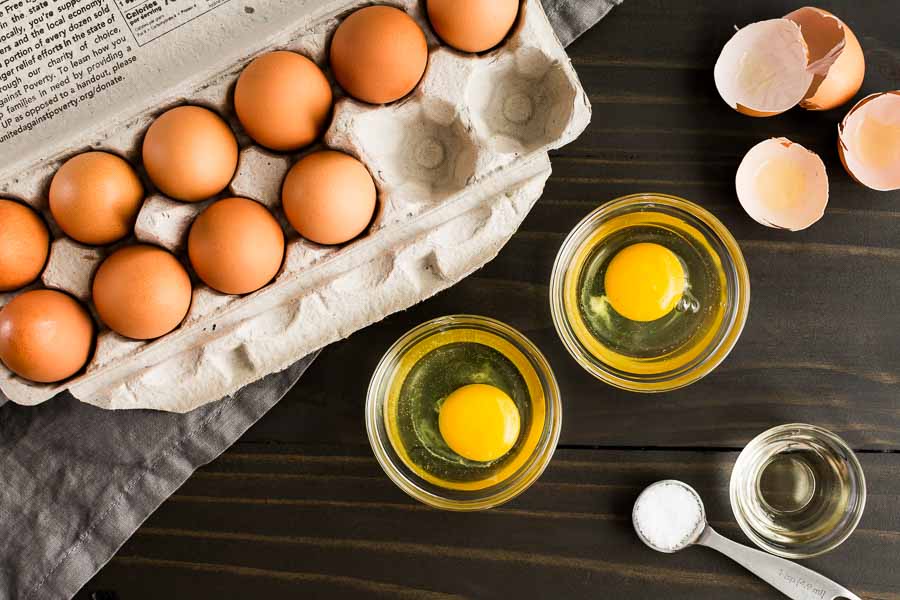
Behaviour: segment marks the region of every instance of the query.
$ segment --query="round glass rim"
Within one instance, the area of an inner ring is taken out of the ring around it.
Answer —
[[[572,229],[558,251],[551,274],[550,295],[551,314],[555,329],[570,355],[587,371],[597,378],[615,387],[629,391],[647,393],[671,391],[694,383],[714,370],[730,353],[742,333],[749,312],[750,284],[748,269],[738,243],[727,228],[712,213],[692,202],[676,196],[652,192],[642,192],[614,199],[593,210]],[[702,354],[678,370],[649,376],[633,375],[610,367],[590,353],[578,339],[566,316],[565,305],[565,279],[573,258],[583,242],[604,222],[612,217],[640,210],[661,207],[682,213],[708,230],[726,251],[720,257],[727,274],[734,283],[727,296],[726,318],[721,325],[719,333]]]
[[[409,496],[432,507],[453,511],[473,511],[489,509],[509,501],[523,492],[541,476],[555,452],[560,433],[562,409],[560,391],[552,368],[543,353],[525,336],[513,327],[492,318],[466,314],[455,314],[432,319],[409,330],[390,346],[379,362],[371,378],[366,399],[366,430],[370,445],[380,466],[392,481]],[[449,490],[425,481],[406,466],[395,451],[384,426],[384,406],[393,373],[402,355],[420,341],[441,331],[467,327],[475,327],[500,336],[510,342],[528,359],[538,376],[545,396],[545,423],[538,443],[528,460],[518,471],[502,482],[480,490]]]
[[[866,480],[862,467],[855,453],[843,439],[829,430],[814,425],[799,423],[789,423],[770,428],[753,438],[740,453],[732,469],[729,485],[729,495],[732,511],[739,526],[743,532],[755,545],[769,553],[789,559],[803,559],[816,557],[831,551],[843,543],[856,529],[863,515],[867,498]],[[839,449],[846,459],[848,468],[858,481],[857,501],[849,520],[845,523],[839,533],[832,538],[824,537],[828,542],[814,551],[804,551],[800,548],[793,550],[788,550],[773,544],[751,527],[742,509],[741,488],[744,481],[743,472],[747,470],[745,464],[752,460],[752,455],[762,449],[763,445],[779,439],[792,432],[801,432],[823,441]]]

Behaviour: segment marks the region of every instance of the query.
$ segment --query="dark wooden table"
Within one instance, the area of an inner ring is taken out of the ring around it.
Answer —
[[[798,5],[774,0],[745,2],[654,0],[628,0],[569,49],[594,106],[594,121],[580,139],[553,156],[554,174],[531,216],[496,260],[449,291],[326,349],[292,392],[220,459],[198,472],[160,508],[81,593],[78,598],[188,598],[387,597],[738,599],[781,597],[728,560],[702,548],[664,556],[643,547],[630,529],[630,510],[637,493],[649,482],[674,476],[695,486],[705,499],[711,521],[724,535],[746,542],[734,521],[727,498],[728,478],[738,451],[761,430],[787,422],[815,423],[839,433],[858,451],[868,479],[869,501],[858,531],[837,550],[807,563],[867,598],[900,599],[900,193],[874,193],[852,182],[840,166],[835,147],[836,125],[847,109],[815,114],[796,109],[776,118],[753,119],[736,114],[721,101],[713,85],[712,64],[735,25],[780,16]],[[547,298],[551,263],[566,233],[588,212],[611,198],[638,191],[661,191],[687,197],[713,211],[739,239],[753,280],[750,318],[735,351],[715,373],[683,391],[651,396],[623,393],[594,380],[569,357],[552,328]],[[517,500],[483,514],[451,514],[429,509],[410,500],[383,475],[368,449],[362,410],[368,378],[383,351],[408,328],[439,315],[472,311],[501,319],[522,330],[544,350],[554,367],[563,392],[564,424],[558,452],[542,479]],[[825,218],[806,232],[783,233],[757,225],[741,209],[734,195],[734,173],[741,157],[755,142],[783,135],[820,153],[830,173],[831,201]],[[867,57],[866,93],[900,88],[900,4],[892,1],[842,0],[820,4],[844,18],[860,38]]]

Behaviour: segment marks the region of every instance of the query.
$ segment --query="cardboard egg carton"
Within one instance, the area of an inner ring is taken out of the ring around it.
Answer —
[[[440,45],[430,29],[421,3],[413,0],[392,3],[411,14],[427,34],[431,51],[424,80],[409,97],[390,105],[374,106],[336,95],[335,112],[323,144],[356,156],[370,169],[379,190],[379,210],[366,236],[341,247],[319,246],[298,237],[285,221],[280,204],[280,187],[285,174],[302,154],[275,154],[252,144],[234,117],[230,96],[238,74],[251,57],[272,49],[291,49],[306,55],[326,69],[329,37],[344,16],[367,3],[351,0],[299,3],[291,23],[281,22],[273,33],[247,43],[239,54],[155,95],[149,104],[134,101],[133,110],[96,119],[67,139],[57,139],[58,150],[48,143],[41,158],[0,171],[0,194],[21,199],[43,212],[53,234],[50,256],[40,282],[33,285],[62,289],[89,305],[92,275],[103,258],[122,245],[140,241],[168,248],[187,265],[185,241],[192,220],[214,199],[194,205],[171,200],[150,188],[130,239],[111,247],[95,248],[81,245],[62,235],[46,208],[46,192],[53,174],[65,159],[90,147],[121,154],[138,166],[141,138],[154,117],[169,107],[183,103],[205,105],[226,118],[238,135],[241,151],[238,169],[228,189],[218,197],[234,195],[255,199],[270,208],[284,227],[287,243],[283,267],[272,283],[247,297],[217,294],[195,278],[191,310],[178,330],[150,343],[126,339],[100,326],[95,353],[83,374],[56,385],[39,385],[18,378],[0,365],[0,391],[11,400],[24,405],[40,404],[66,388],[82,401],[107,409],[146,408],[184,412],[222,397],[270,373],[284,369],[299,358],[451,286],[490,260],[513,234],[541,194],[551,170],[547,152],[576,138],[590,120],[590,105],[566,55],[547,20],[539,0],[524,0],[518,22],[506,43],[484,55],[466,55]],[[15,294],[0,295],[1,306]]]

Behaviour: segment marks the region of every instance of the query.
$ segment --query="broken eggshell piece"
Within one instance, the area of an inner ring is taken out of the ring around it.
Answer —
[[[823,216],[828,199],[828,181],[824,164],[818,155],[785,138],[772,138],[759,143],[750,150],[741,162],[736,175],[736,190],[741,205],[754,220],[769,227],[798,231],[807,228]]]
[[[714,68],[715,83],[723,100],[738,111],[751,116],[772,116],[790,109],[803,99],[813,80],[813,74],[808,68],[808,50],[799,25],[789,19],[772,19],[751,24],[739,29],[723,48]]]
[[[808,48],[810,68],[814,75],[813,81],[799,106],[809,110],[829,110],[846,103],[857,93],[862,85],[865,73],[865,63],[862,49],[854,33],[839,18],[824,10],[812,7],[803,7],[784,16],[799,26]]]
[[[774,116],[797,105],[810,110],[827,110],[848,102],[861,87],[865,71],[863,52],[855,35],[841,20],[826,11],[812,7],[804,7],[790,13],[783,18],[758,22],[739,29],[723,49],[715,66],[714,76],[719,93],[732,108],[751,116]]]
[[[852,108],[838,127],[839,134],[838,147],[842,162],[850,175],[865,186],[878,191],[890,191],[900,189],[900,90],[884,93],[872,94],[863,99]]]

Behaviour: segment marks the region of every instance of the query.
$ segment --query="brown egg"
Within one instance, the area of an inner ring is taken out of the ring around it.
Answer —
[[[427,65],[428,49],[424,33],[411,17],[399,9],[386,6],[370,6],[356,11],[344,20],[337,29],[332,40],[330,52],[330,63],[338,83],[352,96],[360,100],[375,104],[391,102],[403,97],[413,90],[421,78]]]
[[[35,211],[23,204],[10,200],[0,199],[0,292],[15,290],[32,282],[39,276],[46,262],[49,250],[49,234],[45,224]]]
[[[192,290],[189,275],[179,261],[170,253],[158,247],[147,245],[134,245],[123,247],[105,259],[98,269],[93,282],[93,301],[100,318],[109,328],[123,336],[140,340],[157,338],[175,329],[185,317],[191,304]]]
[[[189,233],[188,250],[191,263],[198,276],[213,289],[228,294],[244,294],[252,292],[262,287],[272,280],[280,268],[284,254],[284,236],[279,224],[266,207],[252,200],[244,198],[227,198],[214,203],[196,218]]]
[[[290,223],[303,237],[320,244],[331,245],[344,243],[354,238],[364,231],[371,221],[376,207],[376,189],[373,179],[364,165],[353,157],[337,151],[322,151],[307,155],[292,167],[285,179],[282,191],[283,208]]]
[[[91,245],[105,245],[119,240],[130,234],[144,197],[143,187],[136,173],[128,162],[112,154],[94,151],[80,154],[66,161],[54,175],[49,192],[49,206],[55,220],[66,235],[79,242]]]
[[[296,150],[311,143],[323,133],[327,125],[332,105],[332,92],[327,78],[315,63],[303,56],[290,51],[274,51],[256,58],[242,72],[236,85],[234,97],[235,109],[242,126],[256,142],[273,150],[282,151]]]
[[[166,112],[156,119],[147,131],[143,144],[143,162],[149,176],[155,185],[165,194],[178,200],[194,202],[206,199],[222,191],[229,183],[236,169],[238,158],[238,146],[235,136],[223,119],[210,110],[196,106],[180,106]]]
[[[464,52],[482,52],[488,50],[501,43],[513,26],[519,10],[519,0],[427,0],[428,16],[434,30],[445,43]]]
[[[93,341],[94,325],[88,313],[76,300],[59,291],[43,289],[25,292],[15,298],[0,310],[0,361],[16,374],[28,380],[43,383],[53,383],[67,378],[78,372],[88,361]]]

